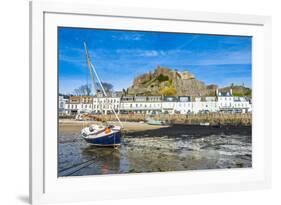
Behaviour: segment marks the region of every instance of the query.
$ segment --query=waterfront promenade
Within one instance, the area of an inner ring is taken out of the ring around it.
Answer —
[[[250,126],[252,123],[252,113],[239,113],[235,114],[229,113],[207,113],[203,114],[190,114],[186,115],[180,114],[159,114],[151,116],[152,115],[138,114],[118,114],[119,119],[123,122],[145,122],[148,118],[152,118],[158,120],[164,121],[168,124],[183,124],[196,125],[202,123],[208,123],[211,125],[229,125],[227,124],[236,125],[241,125]],[[92,120],[99,121],[115,121],[116,119],[114,115],[94,115],[86,114],[81,116],[81,120],[92,121]]]

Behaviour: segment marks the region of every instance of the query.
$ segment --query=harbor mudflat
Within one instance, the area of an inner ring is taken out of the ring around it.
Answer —
[[[83,122],[68,120],[64,120],[59,122],[59,135],[58,139],[59,145],[58,149],[59,153],[59,163],[58,176],[75,176],[88,175],[151,172],[174,171],[210,169],[241,168],[252,167],[252,159],[251,126],[235,126],[231,125],[217,126],[211,126],[189,125],[180,124],[167,126],[156,126],[135,122],[124,122],[125,131],[123,135],[121,146],[117,149],[97,147],[89,145],[79,136],[81,128],[87,125]]]

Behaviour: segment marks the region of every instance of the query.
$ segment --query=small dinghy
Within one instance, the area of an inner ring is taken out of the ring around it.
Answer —
[[[94,124],[88,127],[83,128],[81,131],[81,135],[84,140],[89,143],[96,146],[111,146],[115,147],[120,145],[121,143],[121,129],[123,126],[113,107],[114,106],[110,106],[111,110],[114,114],[116,118],[121,126],[111,125],[109,125],[106,121],[105,124]],[[86,44],[84,42],[85,51],[86,53],[87,61],[94,87],[96,87],[96,83],[94,80],[94,74],[100,86],[104,96],[107,97],[107,95],[100,79],[93,64],[91,63],[89,55]],[[98,92],[98,89],[96,89],[96,92]]]
[[[153,119],[153,116],[152,115],[147,118],[146,119],[146,123],[150,125],[165,125],[168,123],[164,122],[166,121]]]
[[[165,121],[150,119],[148,119],[147,122],[147,124],[152,125],[165,125],[166,124]]]
[[[210,123],[208,122],[202,122],[198,124],[201,126],[210,126]]]

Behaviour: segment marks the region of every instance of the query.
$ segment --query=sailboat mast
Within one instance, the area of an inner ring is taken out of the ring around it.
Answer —
[[[93,73],[91,66],[91,61],[88,50],[86,43],[87,42],[84,42],[84,46],[87,60],[88,68],[90,72],[91,77],[93,82],[93,87],[96,92],[97,98],[98,96],[98,90],[99,90],[95,81]],[[97,99],[98,101],[98,105],[100,108],[101,113],[102,111],[102,107],[99,99]],[[94,103],[95,102],[92,102],[92,107]]]
[[[90,57],[88,51],[88,49],[86,44],[84,41],[84,46],[87,60],[88,68],[90,72],[91,77],[93,82],[94,88],[97,94],[98,90],[98,89],[94,79],[94,76],[91,68],[91,64]]]
[[[93,64],[91,62],[90,64],[97,78],[98,82],[100,85],[102,89],[104,96],[107,97],[107,95],[100,79]],[[112,106],[110,106],[111,109],[118,121],[122,128],[123,128],[123,125],[118,116],[116,112]]]
[[[105,97],[107,97],[107,93],[106,93],[101,81],[99,77],[93,64],[91,63],[90,58],[87,47],[86,43],[84,41],[84,45],[87,59],[88,67],[90,71],[91,77],[94,84],[94,86],[96,90],[96,92],[98,91],[97,86],[94,79],[93,70],[94,72],[94,73],[97,79],[100,86]],[[122,128],[123,128],[123,125],[120,120],[117,114],[112,106],[110,106],[110,107],[118,121]]]

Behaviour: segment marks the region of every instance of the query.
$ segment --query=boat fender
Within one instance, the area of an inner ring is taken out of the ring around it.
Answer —
[[[107,134],[110,133],[110,128],[107,127],[105,130],[106,135]]]

